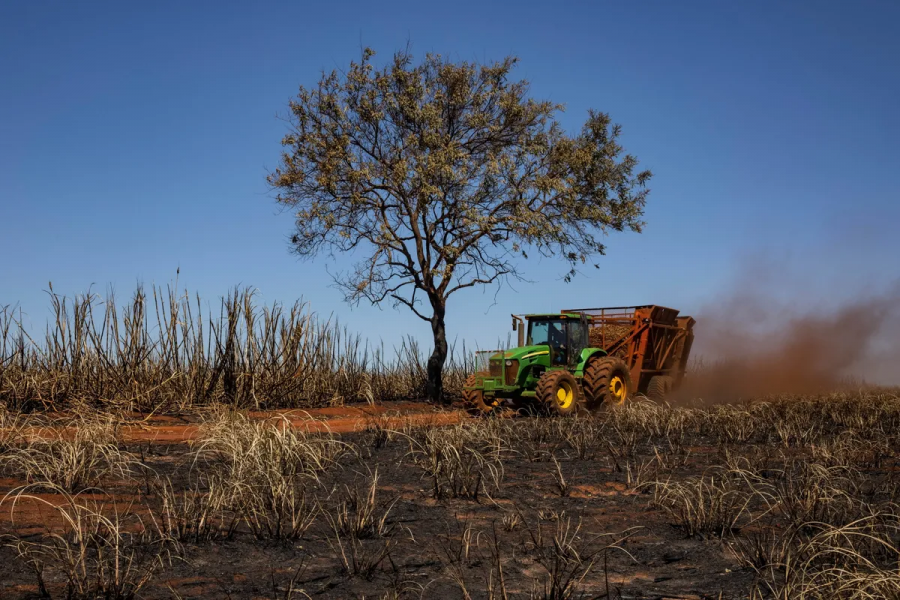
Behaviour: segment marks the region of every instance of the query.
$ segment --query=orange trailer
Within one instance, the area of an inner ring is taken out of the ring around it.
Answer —
[[[679,310],[653,305],[644,306],[573,309],[561,311],[565,313],[579,313],[589,317],[591,346],[605,349],[609,355],[621,357],[629,367],[633,384],[637,391],[655,399],[662,399],[671,391],[678,388],[684,377],[694,337],[693,328],[695,321],[691,316],[679,316]]]

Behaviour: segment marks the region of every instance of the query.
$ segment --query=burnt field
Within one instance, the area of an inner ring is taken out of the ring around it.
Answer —
[[[900,395],[892,389],[815,396],[771,397],[751,403],[675,408],[637,399],[623,407],[576,418],[471,418],[459,411],[440,411],[409,404],[284,413],[252,413],[213,407],[174,417],[141,419],[130,414],[29,415],[1,413],[0,597],[8,598],[306,598],[900,598],[900,484]]]

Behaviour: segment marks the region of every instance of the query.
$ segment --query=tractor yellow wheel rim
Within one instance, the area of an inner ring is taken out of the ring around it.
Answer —
[[[619,376],[615,376],[610,380],[609,389],[612,400],[616,403],[621,403],[625,401],[627,394],[627,387],[623,378]]]
[[[559,384],[556,394],[556,401],[559,407],[563,409],[569,408],[572,404],[574,400],[574,391],[570,383],[562,380]]]

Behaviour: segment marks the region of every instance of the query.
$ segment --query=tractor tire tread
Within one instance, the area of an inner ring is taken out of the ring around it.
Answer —
[[[476,390],[465,390],[464,388],[462,395],[466,410],[472,414],[479,415],[488,414],[493,412],[494,407],[485,403],[483,392]],[[477,379],[477,374],[471,374],[465,379],[464,387],[475,387]]]
[[[535,389],[535,396],[541,406],[549,410],[558,414],[571,414],[583,408],[584,404],[584,395],[575,377],[568,370],[557,370],[553,371],[548,371],[542,374]],[[561,411],[555,399],[556,393],[559,386],[559,381],[564,378],[569,378],[576,398],[571,408],[565,412]]]
[[[592,407],[600,406],[607,401],[609,381],[613,372],[617,370],[621,372],[624,377],[626,388],[630,393],[632,386],[630,371],[625,363],[620,358],[609,356],[591,360],[585,369],[583,381],[585,394]]]

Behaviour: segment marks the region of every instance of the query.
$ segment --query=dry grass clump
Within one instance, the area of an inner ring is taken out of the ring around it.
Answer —
[[[225,410],[204,428],[196,459],[206,461],[212,471],[210,487],[204,501],[220,514],[223,508],[240,515],[253,533],[259,538],[296,539],[301,538],[317,516],[316,506],[308,494],[308,488],[319,481],[320,475],[334,464],[348,448],[347,444],[328,434],[314,434],[291,427],[289,421],[272,422],[251,420],[241,413]]]
[[[3,458],[6,467],[29,481],[56,486],[73,493],[97,486],[104,477],[128,478],[134,461],[130,454],[120,449],[117,440],[117,424],[113,417],[89,417],[75,418],[62,428],[45,428],[32,434],[17,446],[8,450]]]
[[[231,505],[240,513],[255,536],[260,539],[279,539],[294,540],[302,538],[317,517],[318,513],[314,501],[309,497],[306,486],[294,478],[273,472],[268,472],[251,487],[232,487]]]
[[[524,528],[528,535],[523,546],[530,556],[545,572],[540,581],[535,581],[530,595],[531,599],[552,600],[566,600],[584,596],[581,586],[585,578],[592,572],[600,557],[613,550],[624,551],[621,546],[622,542],[630,536],[631,532],[586,536],[581,519],[575,522],[564,514],[552,524],[552,531],[548,533],[546,526],[538,520],[530,525],[526,523]],[[609,597],[608,584],[604,594]]]
[[[771,427],[773,435],[769,435],[772,441],[788,448],[806,447],[817,442],[822,439],[825,432],[826,423],[821,419],[811,418],[806,411],[815,408],[804,402],[797,404],[804,405],[805,410],[790,410],[772,418]]]
[[[460,519],[436,540],[445,576],[457,587],[463,598],[484,597],[491,599],[528,598],[534,600],[565,600],[590,597],[599,598],[610,597],[612,591],[607,580],[604,587],[586,590],[585,579],[597,570],[601,559],[605,560],[609,552],[620,551],[628,555],[621,545],[634,531],[605,534],[589,534],[581,519],[572,519],[563,510],[550,520],[540,518],[528,519],[520,512],[515,513],[515,520],[504,518],[499,529],[497,521],[492,521],[487,528],[477,529],[469,519]],[[510,584],[516,570],[524,567],[528,570],[531,587],[526,589]],[[504,539],[497,529],[509,532],[520,530],[519,535]]]
[[[398,542],[393,538],[394,525],[388,525],[388,519],[396,501],[379,501],[377,496],[378,482],[378,474],[376,469],[361,486],[344,486],[336,500],[330,496],[319,504],[319,511],[328,524],[330,531],[328,542],[332,549],[338,557],[343,571],[350,576],[359,576],[370,580],[386,561],[390,561],[391,553]]]
[[[577,428],[581,426],[582,421],[578,419],[564,419],[544,417],[528,419],[518,422],[499,422],[493,434],[502,446],[532,462],[552,461],[553,456],[564,446],[569,442],[568,427],[569,423],[575,429],[571,442],[577,445],[585,440],[576,439],[579,435]],[[591,426],[586,418],[583,422],[586,429]],[[590,450],[582,448],[586,453]],[[592,435],[585,432],[585,436]]]
[[[689,478],[683,481],[657,481],[652,484],[654,493],[653,504],[663,509],[677,526],[689,537],[722,537],[733,534],[747,518],[751,496],[743,490],[733,474],[725,472]]]
[[[794,548],[784,552],[780,560],[760,569],[761,581],[751,597],[758,598],[773,597],[779,599],[820,600],[837,598],[852,600],[879,600],[900,598],[900,548],[897,515],[875,514],[841,526],[817,524],[815,535],[798,540]]]
[[[838,526],[855,519],[864,509],[858,491],[854,487],[852,470],[845,467],[829,467],[813,462],[802,460],[793,460],[783,472],[773,474],[773,482],[760,482],[756,485],[758,493],[765,493],[771,490],[771,497],[774,502],[774,509],[793,527],[803,527],[809,523],[825,524]]]
[[[748,527],[741,531],[741,535],[735,536],[729,540],[729,546],[740,565],[754,570],[758,573],[772,565],[781,564],[791,556],[796,546],[795,532],[790,530],[768,524]]]
[[[372,539],[364,539],[354,535],[346,536],[336,529],[336,525],[332,522],[332,535],[327,541],[338,558],[343,573],[351,577],[361,577],[367,580],[372,580],[375,575],[385,563],[391,563],[391,554],[396,545],[396,541],[390,537],[380,537]]]
[[[319,515],[319,508],[313,492],[322,474],[334,465],[349,446],[330,435],[310,433],[300,429],[293,429],[287,421],[255,421],[240,412],[225,409],[215,412],[201,430],[201,436],[194,454],[192,474],[201,473],[178,493],[169,480],[160,480],[155,486],[159,505],[156,509],[162,528],[176,540],[196,542],[231,538],[243,524],[250,533],[259,539],[295,540],[302,538]]]
[[[330,522],[335,532],[344,537],[355,537],[361,539],[383,537],[390,534],[391,528],[387,524],[387,520],[396,500],[386,503],[381,503],[377,499],[378,473],[376,469],[362,489],[354,486],[344,486],[336,502],[329,498],[326,502],[326,506],[320,506],[322,512]]]
[[[197,452],[198,457],[215,460],[226,472],[229,478],[236,481],[248,481],[264,471],[274,471],[288,476],[306,475],[314,478],[336,462],[349,446],[332,435],[325,433],[311,433],[301,428],[292,427],[290,421],[284,417],[264,421],[251,419],[243,412],[226,409],[214,414],[202,427]]]
[[[366,416],[363,431],[363,436],[362,447],[367,448],[369,451],[383,448],[390,442],[401,436],[401,434],[396,428],[394,423],[401,415],[396,411],[391,411],[393,412]]]
[[[741,445],[761,442],[767,437],[770,430],[770,416],[771,412],[769,404],[759,404],[755,405],[716,405],[704,410],[705,421],[701,430],[721,444]]]
[[[606,433],[597,420],[590,418],[576,418],[565,422],[561,420],[560,434],[576,458],[580,460],[593,460],[605,447]]]
[[[864,436],[856,430],[846,430],[809,447],[810,455],[815,461],[827,466],[843,466],[864,469],[880,470],[887,466],[892,459],[897,448],[896,441],[888,435],[873,439],[869,435]]]
[[[241,513],[236,510],[233,504],[233,498],[219,476],[214,475],[199,480],[187,489],[177,491],[169,479],[163,479],[156,485],[156,493],[161,504],[158,509],[158,518],[162,531],[172,538],[180,542],[198,543],[218,539],[228,539],[232,537],[241,521]]]
[[[482,533],[475,528],[468,519],[456,519],[446,524],[447,532],[435,537],[435,544],[442,566],[444,576],[454,583],[461,593],[463,598],[470,600],[472,596],[468,588],[470,584],[468,574],[469,570],[482,564],[482,558],[478,550]]]
[[[706,416],[700,411],[689,408],[677,408],[665,403],[661,404],[639,396],[621,406],[611,407],[608,417],[609,424],[613,429],[621,431],[635,432],[648,441],[664,439],[681,439],[684,435],[697,431]]]
[[[64,523],[62,532],[49,531],[35,542],[34,536],[6,535],[6,545],[14,549],[18,557],[35,576],[39,592],[44,597],[50,597],[47,582],[61,577],[64,581],[64,597],[72,599],[86,599],[104,598],[112,600],[135,598],[157,572],[169,565],[172,540],[151,523],[147,524],[131,512],[120,513],[114,506],[110,508],[102,505],[87,506],[79,497],[57,487],[52,490],[64,500],[61,506],[27,492],[30,488],[19,489],[15,494],[4,499],[11,504],[12,515],[20,503],[36,503],[44,506]]]
[[[26,424],[21,414],[9,412],[3,405],[0,405],[0,457],[9,450],[15,447],[24,441]]]
[[[432,482],[432,493],[435,498],[465,498],[477,501],[481,495],[489,496],[500,487],[503,477],[502,448],[500,438],[492,434],[489,426],[477,422],[460,424],[444,428],[426,429],[418,441],[410,437],[411,455],[415,463],[423,469]]]

